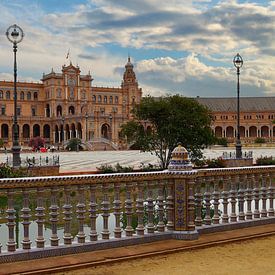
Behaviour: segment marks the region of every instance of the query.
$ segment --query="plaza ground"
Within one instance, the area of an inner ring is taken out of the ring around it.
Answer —
[[[260,274],[270,275],[275,274],[275,236],[271,237],[224,245],[204,249],[187,251],[179,253],[147,258],[119,263],[110,265],[103,265],[86,269],[76,270],[59,274],[76,275],[90,274],[97,275],[125,275],[138,274],[175,275],[197,275],[201,274],[222,275],[232,275],[236,274],[249,275],[262,275]]]
[[[50,157],[54,155],[59,155],[60,161],[60,172],[69,172],[96,171],[96,169],[102,165],[115,165],[118,163],[123,166],[130,166],[136,169],[140,168],[142,164],[146,165],[151,164],[158,164],[158,158],[154,155],[148,152],[143,152],[131,150],[127,151],[90,151],[76,152],[34,153],[22,153],[21,156],[22,160],[28,157],[34,157],[36,158],[49,156]],[[253,155],[254,161],[258,158],[262,156],[275,156],[275,147],[263,147],[261,148],[243,148],[243,152],[253,151]],[[212,147],[214,148],[204,150],[204,156],[207,158],[217,158],[222,156],[223,152],[234,152],[234,148],[230,148],[222,147],[216,148]],[[0,163],[6,161],[7,157],[11,159],[12,155],[8,154],[0,153]]]
[[[80,275],[84,274],[107,275],[128,275],[137,274],[176,275],[187,274],[198,275],[202,274],[221,275],[226,274],[234,275],[275,274],[275,231],[274,224],[266,225],[200,235],[199,239],[190,241],[178,240],[173,239],[124,247],[108,249],[48,258],[18,262],[4,263],[0,265],[0,274],[53,274]]]

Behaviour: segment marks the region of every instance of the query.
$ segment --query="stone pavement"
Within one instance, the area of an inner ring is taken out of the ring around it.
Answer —
[[[185,251],[192,249],[196,249],[209,247],[234,242],[238,242],[250,239],[275,235],[275,229],[274,224],[270,225],[260,226],[209,234],[201,235],[199,239],[191,241],[175,240],[168,240],[125,247],[98,251],[56,257],[33,260],[25,262],[18,262],[3,264],[0,265],[0,274],[52,274],[58,272],[62,272],[75,269],[79,269],[94,266],[113,263],[128,260],[167,254]]]
[[[26,159],[27,155],[30,158],[34,156],[36,158],[49,156],[55,155],[59,155],[60,159],[60,172],[72,172],[95,171],[98,166],[106,164],[115,166],[118,163],[123,166],[131,166],[137,170],[143,162],[145,165],[152,164],[158,164],[158,158],[154,155],[148,152],[141,152],[137,150],[130,150],[128,151],[90,151],[76,152],[34,153],[22,153],[20,157]],[[254,162],[260,156],[275,156],[275,147],[266,148],[262,148],[243,148],[243,151],[253,151]],[[221,156],[223,152],[233,152],[234,148],[215,147],[204,150],[204,156],[207,158],[216,158]],[[0,153],[0,163],[5,162],[7,156],[11,158],[11,154]]]

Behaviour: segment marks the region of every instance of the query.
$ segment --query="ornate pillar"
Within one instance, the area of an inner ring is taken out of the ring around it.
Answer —
[[[115,238],[121,238],[122,230],[121,225],[120,227],[121,209],[120,191],[121,184],[119,182],[115,182],[114,185],[114,198],[113,205],[114,205],[113,209],[114,209],[115,223],[114,234]]]
[[[206,178],[206,183],[204,195],[205,207],[205,214],[204,221],[205,225],[211,225],[212,219],[211,221],[210,210],[211,202],[210,204],[211,198],[210,187],[212,180],[211,176]]]
[[[154,233],[155,228],[154,223],[154,212],[153,195],[153,189],[154,183],[150,181],[149,183],[148,181],[148,185],[147,202],[147,207],[148,217],[147,232],[150,233]]]
[[[45,240],[43,232],[44,232],[45,215],[44,198],[44,191],[43,187],[39,187],[38,189],[37,187],[37,201],[36,214],[37,220],[36,220],[38,228],[38,232],[37,236],[36,241],[37,248],[44,248]]]
[[[50,218],[52,233],[50,238],[51,244],[51,246],[58,246],[59,242],[59,238],[57,234],[57,226],[59,211],[58,213],[59,208],[57,200],[58,195],[59,191],[59,188],[55,187],[52,187],[51,190],[51,196],[50,194],[51,200],[51,204],[49,208],[50,211],[49,216],[50,214]]]
[[[253,214],[254,218],[260,218],[259,205],[259,196],[260,198],[259,191],[259,175],[257,174],[256,173],[252,179],[253,182],[254,180],[253,188],[254,186],[253,190],[254,206],[254,210]]]
[[[194,187],[195,183],[194,178],[191,178],[187,180],[188,186],[187,185],[188,191],[188,218],[187,216],[188,222],[188,231],[192,231],[195,230],[195,222],[194,224],[195,216],[195,206],[194,191]]]
[[[202,201],[203,196],[201,192],[201,186],[203,179],[204,178],[199,177],[196,179],[195,186],[195,210],[196,208],[195,225],[198,226],[202,226],[202,205],[203,199]]]
[[[274,175],[271,171],[269,175],[268,173],[268,179],[267,177],[268,181],[267,182],[268,186],[268,190],[267,195],[269,200],[269,204],[268,215],[269,217],[273,217],[274,215],[274,188],[272,184],[273,176]]]
[[[30,219],[31,215],[30,214],[31,210],[29,207],[29,190],[23,189],[23,207],[21,210],[22,214],[21,217],[23,221],[22,222],[23,227],[24,235],[22,242],[22,248],[25,249],[30,249],[31,247],[31,242],[29,236],[29,231]]]
[[[98,234],[96,230],[96,219],[98,215],[97,216],[97,211],[96,194],[96,184],[91,184],[90,187],[90,205],[89,203],[90,208],[89,213],[90,211],[90,216],[89,214],[90,220],[90,226],[91,224],[90,230],[90,234],[89,232],[90,237],[90,241],[97,241],[98,237]]]
[[[108,228],[108,219],[110,215],[110,205],[108,193],[109,189],[108,183],[103,183],[102,186],[103,200],[101,204],[102,208],[101,206],[103,221],[103,229],[101,233],[102,235],[102,239],[109,239],[110,233],[109,229]]]
[[[161,179],[157,184],[158,188],[158,195],[157,199],[158,211],[157,209],[158,213],[159,221],[158,220],[157,228],[158,232],[163,232],[165,231],[164,216],[164,183]]]
[[[86,236],[84,232],[84,222],[86,209],[85,208],[85,199],[84,194],[85,188],[83,185],[79,185],[78,188],[78,201],[76,213],[77,213],[77,217],[79,225],[79,230],[77,235],[77,239],[78,243],[85,243],[85,240]]]
[[[71,187],[70,185],[66,185],[64,188],[65,203],[63,206],[63,211],[64,217],[63,219],[65,224],[64,225],[64,236],[63,234],[64,243],[65,245],[69,245],[72,244],[72,240],[73,238],[71,234],[71,227],[72,213],[71,209],[72,209],[71,201],[71,197],[70,193],[71,191]]]
[[[229,202],[228,201],[229,195],[229,191],[230,181],[231,179],[229,175],[224,175],[223,178],[223,190],[221,194],[222,202],[223,206],[222,221],[223,224],[229,222],[228,210],[228,206]]]
[[[133,188],[133,184],[129,182],[127,182],[126,185],[126,194],[125,207],[125,211],[127,222],[126,229],[125,227],[126,235],[127,236],[132,236],[134,231],[132,225],[133,207],[132,192]]]
[[[167,184],[168,186],[168,194],[166,202],[167,216],[167,229],[171,231],[174,230],[174,181],[175,180],[169,179]]]
[[[241,221],[245,220],[244,207],[244,192],[245,192],[244,188],[246,177],[246,175],[242,175],[238,177],[237,176],[239,182],[238,195],[238,200],[239,216],[239,221]]]
[[[252,212],[251,208],[252,198],[252,193],[253,179],[254,175],[251,173],[250,172],[247,176],[247,187],[245,195],[245,198],[247,203],[247,207],[246,218],[247,220],[251,220],[252,218]]]
[[[232,175],[231,178],[231,189],[229,193],[230,195],[231,212],[230,217],[230,222],[235,222],[237,221],[236,208],[236,198],[237,194],[236,187],[236,181],[238,180],[238,176],[236,175]]]
[[[14,228],[16,224],[15,222],[16,218],[15,214],[16,212],[15,208],[14,207],[14,191],[11,189],[10,188],[7,192],[8,206],[6,212],[8,216],[7,215],[7,219],[8,233],[9,231],[8,237],[7,248],[8,252],[14,252],[16,249],[16,245],[14,233]]]
[[[219,224],[219,219],[220,221],[218,206],[219,208],[219,200],[220,196],[219,187],[219,183],[220,177],[218,176],[216,177],[214,177],[214,186],[213,197],[214,213],[213,220],[213,224]]]
[[[136,230],[137,231],[137,235],[144,235],[144,224],[143,220],[144,214],[144,183],[143,181],[137,183],[138,193],[136,201],[136,211],[137,215],[138,223]]]
[[[262,208],[260,214],[261,212],[261,217],[267,217],[266,200],[267,202],[267,190],[266,185],[267,177],[268,177],[267,173],[263,173],[262,176],[262,185],[260,189],[260,195],[262,202]]]

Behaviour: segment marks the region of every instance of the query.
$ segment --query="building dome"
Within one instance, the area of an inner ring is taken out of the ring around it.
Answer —
[[[170,162],[168,166],[168,170],[172,170],[170,171],[177,170],[188,170],[192,169],[192,165],[189,159],[188,151],[181,145],[179,145],[173,150],[172,155]]]

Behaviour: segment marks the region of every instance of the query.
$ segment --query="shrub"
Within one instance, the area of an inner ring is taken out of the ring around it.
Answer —
[[[114,167],[110,165],[106,164],[104,164],[99,167],[97,167],[97,170],[101,173],[124,173],[131,172],[133,171],[133,167],[129,166],[123,166],[125,167],[121,166],[118,162]]]
[[[32,147],[37,150],[38,149],[42,147],[44,147],[45,143],[45,140],[43,138],[39,137],[35,137],[31,139],[30,138],[29,145],[31,147]]]
[[[153,171],[159,171],[163,170],[159,165],[148,163],[147,165],[143,163],[141,163],[140,167],[140,171],[144,172]]]
[[[82,147],[80,146],[81,144],[81,140],[77,138],[73,138],[69,140],[67,145],[66,148],[67,150],[72,151],[82,150]]]
[[[20,168],[21,169],[15,169],[11,167],[4,163],[1,163],[0,166],[0,178],[14,178],[27,176],[27,172],[24,170]]]
[[[272,158],[274,157],[261,157],[257,159],[256,160],[256,164],[259,165],[275,165],[275,159]]]
[[[225,138],[216,138],[216,142],[214,142],[218,145],[221,145],[227,147],[228,143],[227,139]]]
[[[260,137],[256,138],[254,142],[259,144],[264,143],[266,143],[265,139]]]
[[[222,168],[226,167],[225,162],[223,159],[219,158],[215,159],[208,160],[206,161],[208,169],[209,168]]]

